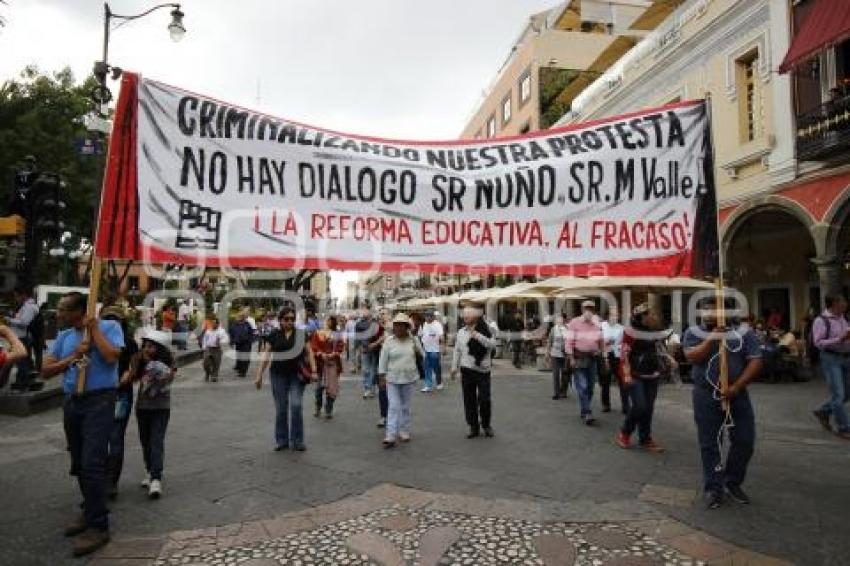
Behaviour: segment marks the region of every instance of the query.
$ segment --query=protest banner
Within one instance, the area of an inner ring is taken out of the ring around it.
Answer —
[[[441,142],[398,141],[344,134],[269,116],[125,72],[115,117],[96,245],[97,257],[226,267],[397,270],[529,274],[698,276],[710,271],[717,255],[716,204],[709,125],[705,101],[690,101],[593,122],[511,138]]]

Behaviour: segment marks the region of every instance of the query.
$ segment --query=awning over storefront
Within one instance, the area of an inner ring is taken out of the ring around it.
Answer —
[[[815,0],[816,4],[796,34],[789,50],[779,68],[779,73],[785,73],[814,56],[828,47],[842,41],[850,36],[850,3],[845,0]]]

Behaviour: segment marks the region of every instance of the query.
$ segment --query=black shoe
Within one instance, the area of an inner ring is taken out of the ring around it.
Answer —
[[[302,452],[306,450],[306,446],[302,443],[296,443],[294,447],[294,450]]]
[[[716,509],[722,506],[724,500],[723,493],[720,491],[711,490],[704,493],[704,499],[707,509],[711,510]]]
[[[286,444],[278,444],[280,445],[276,445],[274,449],[276,451],[282,451],[290,449],[288,448],[290,447]]]
[[[492,428],[490,427],[484,427],[484,433],[485,437],[492,438],[494,437],[494,432]]]
[[[815,417],[824,429],[828,432],[832,432],[830,421],[830,417],[829,413],[819,410],[813,412]]]
[[[602,410],[603,413],[610,413],[611,411],[611,410],[610,406],[604,406]]]
[[[587,416],[583,417],[584,423],[587,426],[592,426],[594,425],[596,421],[592,416],[593,415],[585,415]]]
[[[741,487],[727,483],[725,487],[726,487],[726,491],[732,499],[739,503],[744,504],[750,504],[751,501],[748,495],[743,491]]]
[[[561,398],[560,395],[554,395],[552,398],[552,400],[559,400]]]
[[[480,431],[477,429],[471,429],[469,433],[467,434],[466,438],[469,439],[475,438],[480,436]]]

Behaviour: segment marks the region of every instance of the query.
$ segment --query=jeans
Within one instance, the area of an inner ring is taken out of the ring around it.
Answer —
[[[415,387],[415,383],[398,384],[394,383],[387,383],[386,387],[386,391],[388,399],[388,411],[386,432],[388,437],[394,438],[400,433],[410,434],[411,430],[411,403],[413,392]]]
[[[108,442],[107,455],[107,480],[113,485],[117,486],[123,467],[125,434],[132,412],[133,398],[133,394],[132,390],[128,390],[119,392],[116,402],[116,408]],[[122,414],[118,415],[119,406]]]
[[[573,368],[573,384],[577,393],[580,409],[580,413],[582,417],[586,417],[592,414],[591,404],[597,375],[598,365],[594,359],[587,363],[587,367],[577,367]]]
[[[839,356],[823,350],[820,354],[821,369],[827,383],[830,395],[830,399],[820,407],[819,411],[823,413],[834,417],[839,432],[850,432],[850,423],[847,412],[844,406],[850,398],[850,364],[850,357]]]
[[[237,356],[237,360],[235,366],[235,370],[240,377],[244,377],[247,373],[250,364],[250,360],[252,349],[252,342],[248,342],[244,343],[236,344],[235,348]]]
[[[106,463],[108,442],[114,419],[115,395],[114,390],[104,390],[81,397],[67,396],[64,402],[63,412],[65,430],[71,458],[71,474],[76,475],[83,498],[82,508],[85,521],[88,527],[104,530],[109,528],[106,483]]]
[[[655,402],[659,385],[657,379],[641,379],[634,376],[631,382],[627,387],[631,400],[631,406],[621,431],[630,436],[637,429],[640,443],[644,444],[651,440],[651,428]]]
[[[553,396],[558,397],[563,397],[567,395],[570,379],[570,375],[569,370],[566,366],[566,359],[563,357],[550,357],[551,361],[553,381]]]
[[[461,374],[464,406],[466,421],[471,430],[477,432],[482,427],[486,429],[490,427],[492,410],[491,397],[491,376],[489,372],[483,373],[467,368],[461,368]]]
[[[361,356],[361,364],[363,380],[362,383],[364,393],[372,391],[375,386],[375,380],[377,367],[372,353],[368,351],[367,352],[364,346]]]
[[[748,464],[753,453],[755,440],[755,421],[753,408],[747,391],[740,393],[731,400],[731,411],[735,426],[730,429],[730,445],[725,469],[719,469],[721,461],[718,443],[718,434],[724,419],[724,413],[720,402],[714,399],[712,390],[695,385],[692,393],[694,417],[696,423],[701,455],[705,491],[721,491],[725,483],[739,487],[744,482]]]
[[[424,371],[425,375],[424,380],[424,386],[431,389],[434,385],[434,378],[436,378],[436,382],[438,385],[442,383],[441,370],[441,357],[439,352],[426,352],[424,362]]]
[[[270,378],[276,413],[275,428],[275,441],[277,446],[284,447],[289,446],[291,440],[296,446],[304,443],[304,431],[303,422],[302,399],[305,386],[296,372],[289,374],[282,374],[271,371]]]
[[[145,467],[152,480],[161,480],[164,463],[164,445],[166,431],[170,417],[170,409],[137,409],[136,414]]]

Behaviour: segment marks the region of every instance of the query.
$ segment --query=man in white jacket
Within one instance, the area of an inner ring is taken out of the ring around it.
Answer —
[[[464,326],[458,330],[451,365],[451,378],[455,379],[459,369],[461,373],[464,406],[467,423],[470,429],[467,438],[479,437],[482,427],[486,437],[492,437],[494,433],[490,423],[492,410],[490,389],[491,375],[491,353],[497,343],[488,326],[480,320],[480,310],[468,306],[463,312]]]

